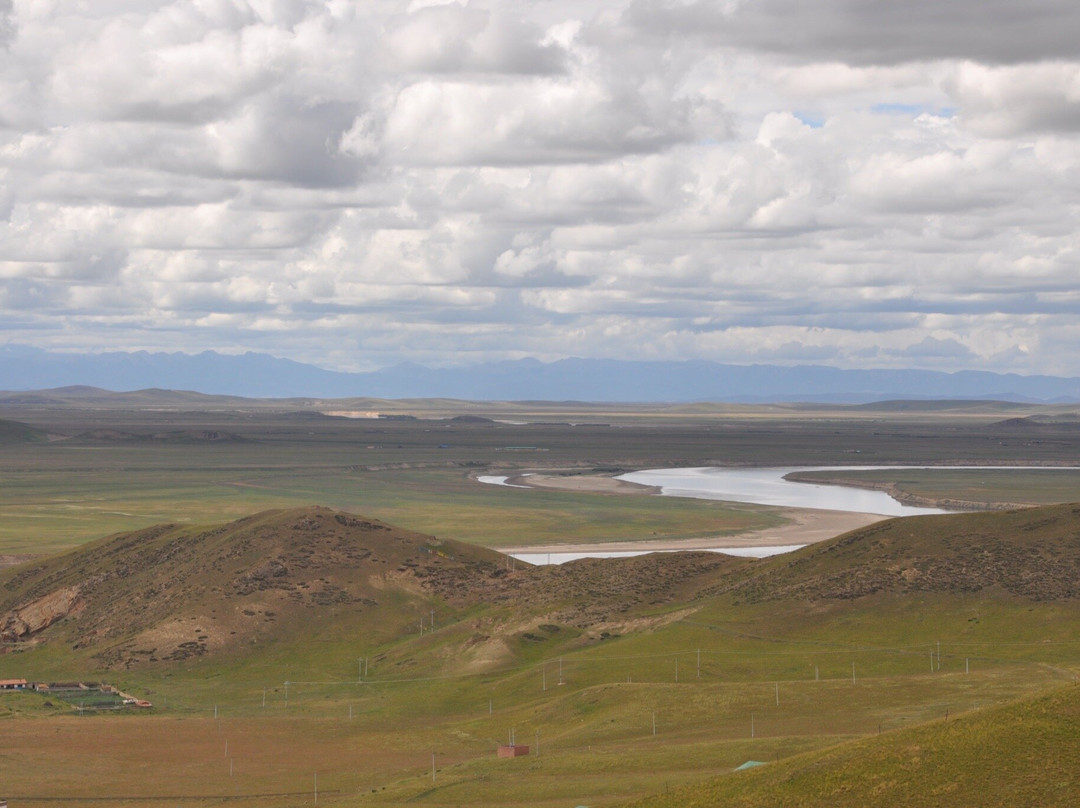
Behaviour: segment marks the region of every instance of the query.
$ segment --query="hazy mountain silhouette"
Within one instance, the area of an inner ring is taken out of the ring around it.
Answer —
[[[647,362],[570,358],[547,364],[534,359],[486,363],[462,368],[436,369],[405,363],[367,373],[334,372],[294,361],[251,352],[242,355],[129,352],[90,354],[57,353],[23,346],[0,347],[0,390],[21,391],[83,385],[121,391],[158,388],[250,397],[306,397],[453,398],[477,400],[570,400],[623,402],[688,401],[764,402],[785,401],[861,403],[891,399],[986,399],[1033,402],[1080,402],[1080,379],[971,371],[951,373],[917,370],[848,370],[825,366],[732,365],[706,361]]]

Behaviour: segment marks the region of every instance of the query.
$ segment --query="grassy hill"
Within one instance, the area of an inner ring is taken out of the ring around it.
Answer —
[[[15,421],[0,419],[0,446],[8,445],[43,442],[48,439],[48,433],[23,423]]]
[[[975,593],[987,590],[1037,601],[1072,600],[1080,596],[1080,505],[1060,505],[995,513],[932,516],[888,520],[761,564],[761,569],[733,587],[746,601],[805,599],[857,599],[880,593]]]
[[[689,614],[750,625],[763,622],[768,633],[823,632],[843,614],[875,612],[877,625],[890,613],[898,620],[914,604],[959,598],[988,605],[1038,603],[1069,610],[1080,598],[1080,508],[1067,505],[1008,512],[937,516],[889,520],[783,556],[756,561],[709,553],[656,554],[626,559],[587,559],[559,566],[533,567],[491,550],[408,531],[359,516],[316,507],[264,512],[235,522],[206,527],[163,525],[107,538],[62,554],[0,572],[0,638],[22,645],[62,647],[88,665],[129,669],[217,655],[247,656],[269,641],[288,643],[345,625],[370,637],[367,643],[399,641],[439,615],[440,629],[453,628],[468,647],[489,642],[517,649],[498,658],[534,658],[530,644],[547,640],[540,624],[604,637],[642,635]],[[969,620],[957,630],[969,638],[980,624]],[[782,614],[801,615],[797,621],[771,625]],[[448,656],[448,670],[471,655]]]
[[[1076,592],[1080,514],[1072,505],[1014,512],[914,518],[885,522],[785,556],[757,561],[704,553],[666,554],[533,568],[499,554],[321,507],[268,512],[203,529],[170,525],[120,535],[0,573],[0,621],[16,652],[0,655],[0,678],[105,678],[155,701],[151,714],[82,718],[36,694],[0,694],[0,712],[11,752],[0,759],[0,779],[14,796],[60,799],[93,793],[107,806],[172,795],[191,804],[309,805],[313,773],[318,772],[321,803],[345,806],[618,806],[653,794],[651,805],[988,804],[980,796],[1014,795],[1013,805],[1064,804],[1059,794],[1076,795],[1075,689],[1056,690],[1080,671],[1080,600]],[[509,761],[495,759],[494,749],[515,731],[519,743],[541,744],[542,754]],[[31,763],[42,758],[63,775],[41,781]],[[729,773],[748,758],[772,762],[758,771]],[[983,760],[996,768],[980,792]]]
[[[1080,735],[1075,731],[1080,720],[1080,688],[1069,686],[1040,696],[946,720],[849,743],[781,761],[719,777],[708,782],[633,803],[633,808],[718,808],[725,805],[746,808],[828,806],[832,808],[862,808],[869,805],[885,805],[894,808],[930,808],[943,805],[974,808],[1013,808],[1017,806],[1072,807],[1080,800]]]
[[[13,642],[61,644],[105,667],[127,667],[249,651],[260,642],[316,635],[331,621],[380,638],[392,638],[412,629],[437,608],[443,625],[479,606],[527,622],[532,618],[580,628],[620,623],[620,617],[637,607],[687,602],[745,561],[709,553],[646,557],[611,563],[592,559],[562,567],[534,568],[491,550],[415,533],[349,514],[316,507],[262,513],[232,523],[202,528],[165,525],[110,537],[63,554],[0,572],[0,638]]]
[[[440,567],[448,576],[465,567],[480,577],[501,571],[501,559],[492,551],[404,531],[378,522],[319,508],[266,512],[232,523],[204,528],[164,525],[104,539],[73,551],[0,573],[0,635],[9,640],[61,643],[76,651],[92,652],[93,659],[108,667],[172,661],[247,648],[271,636],[288,635],[348,611],[354,620],[378,609],[385,626],[405,618],[393,614],[405,593],[419,591],[410,584],[397,585],[398,578],[419,578]],[[388,608],[379,609],[385,593],[390,593]]]

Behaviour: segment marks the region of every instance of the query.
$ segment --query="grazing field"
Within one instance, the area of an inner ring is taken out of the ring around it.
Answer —
[[[622,497],[502,488],[479,484],[464,470],[450,468],[364,470],[346,466],[331,467],[289,466],[279,453],[272,459],[284,467],[233,466],[229,456],[186,455],[170,458],[172,462],[191,464],[186,468],[159,468],[158,453],[148,452],[143,458],[127,456],[114,468],[66,469],[59,473],[12,471],[3,475],[4,495],[0,505],[0,553],[50,553],[108,534],[171,521],[203,523],[235,518],[272,507],[320,504],[366,514],[416,530],[494,547],[549,542],[595,542],[656,538],[676,539],[721,536],[783,523],[782,509],[759,506],[673,500],[655,497]]]
[[[91,675],[154,701],[152,712],[80,716],[41,693],[0,693],[0,714],[8,746],[0,765],[8,799],[29,805],[95,796],[95,804],[119,806],[166,798],[187,804],[313,805],[317,777],[320,803],[347,806],[613,806],[702,782],[752,759],[813,769],[800,754],[838,755],[854,766],[852,778],[870,777],[858,760],[893,755],[895,739],[928,723],[995,720],[978,731],[995,739],[996,756],[1027,740],[996,707],[1074,684],[1080,665],[1080,598],[1076,597],[1077,514],[1066,506],[1041,510],[891,520],[785,557],[756,561],[703,554],[583,561],[559,567],[506,569],[505,559],[493,552],[381,527],[318,508],[267,514],[226,526],[138,534],[97,543],[67,556],[0,574],[0,592],[18,602],[83,575],[97,581],[81,609],[0,658],[0,678],[68,679]],[[209,635],[205,653],[169,661],[161,626],[190,623],[197,636]],[[334,559],[345,538],[374,553],[359,566]],[[509,761],[494,756],[511,733],[531,754]],[[288,561],[285,573],[259,578],[269,558]],[[1063,768],[1060,780],[1068,794],[1080,787],[1075,769]],[[242,608],[252,612],[261,633],[245,632]],[[351,599],[320,597],[319,590],[346,592]],[[156,604],[139,605],[139,595],[153,590]],[[35,762],[48,759],[50,776],[42,778]],[[1048,765],[1066,766],[1071,746]]]
[[[464,402],[250,402],[223,399],[219,409],[187,410],[164,395],[137,397],[141,410],[121,395],[94,401],[93,410],[81,399],[0,407],[6,427],[0,432],[0,553],[49,553],[99,536],[167,521],[204,522],[233,518],[269,507],[321,504],[362,512],[411,528],[491,546],[713,536],[777,525],[783,518],[781,509],[694,501],[674,503],[653,497],[635,497],[633,502],[591,493],[497,490],[476,484],[471,475],[539,469],[554,473],[614,473],[647,467],[711,465],[948,464],[1076,464],[1080,458],[1080,430],[1054,410],[978,402],[946,407],[740,407],[711,405],[637,408],[596,405],[468,404]],[[903,477],[913,496],[960,498],[976,503],[1042,503],[1075,499],[1073,476],[1048,489],[1042,477],[1015,476],[997,483],[989,472],[953,472],[943,476]],[[327,417],[318,411],[389,411],[396,419]]]
[[[788,476],[793,480],[884,489],[905,503],[946,504],[961,507],[982,508],[989,504],[1001,507],[1016,507],[1080,501],[1080,469],[1054,469],[1045,467],[1029,469],[950,469],[946,468],[825,472],[798,472]]]
[[[140,797],[216,798],[255,794],[262,805],[312,804],[315,776],[325,804],[391,806],[406,804],[516,806],[614,805],[727,772],[749,759],[774,761],[859,738],[873,740],[927,721],[951,720],[1071,681],[1079,664],[1075,634],[1055,646],[1034,648],[957,639],[948,620],[923,627],[919,645],[890,645],[897,639],[867,619],[862,629],[875,637],[874,647],[816,639],[842,630],[843,622],[825,621],[807,634],[780,628],[791,615],[771,621],[776,635],[756,634],[766,625],[740,626],[730,612],[645,636],[604,641],[602,647],[572,651],[477,675],[411,676],[384,673],[381,661],[362,685],[350,676],[347,648],[337,643],[308,661],[297,647],[292,661],[230,665],[197,665],[171,675],[127,674],[126,687],[144,687],[155,701],[154,715],[66,716],[34,694],[0,694],[0,708],[13,714],[4,727],[10,749],[0,761],[0,774],[10,799],[33,805],[33,798],[116,797],[95,804],[123,805]],[[528,757],[499,761],[493,752],[509,733],[534,748]],[[416,638],[409,649],[383,650],[393,671],[398,654],[432,652]],[[927,662],[939,635],[944,637],[940,667],[932,672]],[[731,644],[716,628],[748,634]],[[49,760],[49,776],[42,780],[35,763]],[[701,677],[696,666],[698,645],[702,647]]]
[[[843,626],[827,619],[806,635],[782,628],[790,614],[771,620],[775,635],[756,634],[767,627],[764,615],[752,626],[740,626],[729,612],[645,636],[624,638],[483,674],[411,676],[383,672],[384,661],[394,671],[397,655],[432,653],[418,638],[406,649],[393,649],[361,685],[350,675],[347,649],[337,642],[308,661],[298,647],[292,660],[234,665],[196,665],[171,675],[127,674],[126,687],[144,687],[155,701],[154,715],[66,716],[34,694],[0,694],[0,709],[12,713],[4,728],[11,747],[0,762],[0,773],[9,797],[34,805],[33,798],[116,797],[96,804],[128,804],[122,797],[220,798],[256,793],[268,805],[311,804],[315,775],[325,804],[395,806],[404,804],[518,806],[610,805],[698,781],[752,759],[772,761],[857,738],[871,739],[927,721],[951,719],[1070,681],[1078,664],[1076,635],[1055,646],[1035,648],[957,639],[950,619],[923,628],[920,645],[890,645],[896,638],[867,620],[863,630],[875,634],[875,646],[818,640]],[[494,750],[514,730],[517,741],[534,747],[529,757],[508,761],[495,759]],[[941,667],[931,672],[927,661],[939,635],[944,637]],[[748,635],[731,644],[716,628]],[[35,762],[49,760],[49,778],[41,779]],[[696,666],[698,645],[703,648],[700,678]],[[435,754],[436,780],[431,779],[431,754]]]
[[[1069,685],[1040,696],[946,720],[941,719],[916,728],[808,754],[635,802],[632,808],[708,808],[725,805],[756,806],[822,806],[859,808],[874,804],[913,808],[930,808],[944,804],[985,808],[1012,808],[1017,805],[1067,808],[1075,804],[1080,793],[1076,772],[1080,766],[1080,741],[1074,729],[1080,717],[1080,689]]]
[[[757,561],[702,554],[583,561],[537,569],[484,549],[526,544],[717,536],[779,524],[785,509],[645,496],[483,486],[476,474],[614,474],[635,468],[697,465],[1078,464],[1080,433],[1062,412],[984,403],[866,408],[623,408],[578,405],[394,403],[386,409],[403,420],[319,416],[316,403],[230,405],[224,410],[147,409],[41,406],[0,409],[0,555],[72,552],[0,571],[0,679],[105,681],[154,703],[153,710],[77,714],[71,704],[45,694],[0,690],[0,783],[10,804],[302,806],[318,804],[348,806],[572,806],[768,804],[819,805],[990,805],[998,795],[1020,795],[1012,804],[1067,805],[1080,799],[1075,737],[1068,732],[1080,662],[1080,575],[1075,507],[890,520],[779,558]],[[980,504],[1077,501],[1075,471],[852,471],[848,484],[891,486],[894,494]],[[495,750],[511,737],[532,747],[528,756],[498,760]],[[995,776],[978,783],[972,744],[986,748]],[[748,759],[769,763],[752,772],[729,774]],[[924,795],[907,788],[919,776],[930,784]],[[1033,777],[1033,748],[1044,761]]]

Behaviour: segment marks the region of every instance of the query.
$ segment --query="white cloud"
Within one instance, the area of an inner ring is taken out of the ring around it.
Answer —
[[[71,348],[259,349],[345,368],[393,361],[575,355],[993,368],[1080,373],[1075,212],[1080,208],[1080,56],[1075,38],[1080,6],[1053,0],[897,4],[865,0],[702,2],[695,0],[410,2],[406,0],[99,0],[93,3],[0,2],[0,339]]]
[[[949,92],[962,111],[962,122],[977,133],[993,137],[1009,137],[1034,132],[1080,132],[1080,62],[1046,62],[1003,67],[994,67],[965,61],[957,67],[946,83]]]

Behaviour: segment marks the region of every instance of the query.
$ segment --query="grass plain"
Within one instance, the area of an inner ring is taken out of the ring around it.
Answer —
[[[643,606],[597,627],[543,632],[547,613],[479,603],[468,607],[418,593],[389,597],[379,621],[343,610],[333,619],[289,627],[242,651],[154,666],[104,671],[92,655],[55,642],[0,656],[0,677],[104,679],[154,701],[152,714],[72,715],[69,707],[38,693],[0,693],[2,797],[19,804],[300,806],[318,804],[349,806],[617,806],[648,797],[650,805],[846,805],[897,794],[938,759],[969,773],[988,763],[946,749],[941,734],[970,732],[963,743],[984,745],[998,764],[1035,736],[1050,768],[1010,803],[992,801],[1008,791],[998,781],[955,777],[902,804],[1039,804],[1080,796],[1073,758],[1077,743],[1052,717],[1074,715],[1075,699],[1066,695],[1080,670],[1080,616],[1075,598],[1033,600],[990,590],[751,602],[728,594]],[[36,554],[75,547],[105,534],[166,522],[215,523],[268,508],[322,503],[426,533],[495,547],[537,541],[714,535],[778,522],[783,510],[682,500],[488,488],[469,475],[538,468],[585,474],[664,465],[890,463],[1073,464],[1080,460],[1080,434],[1068,427],[1001,426],[1001,421],[1037,410],[981,404],[947,409],[644,408],[396,403],[389,409],[421,420],[347,420],[265,408],[201,412],[9,407],[0,416],[67,439],[55,441],[12,427],[0,452],[0,553]],[[988,470],[878,476],[926,495],[999,501],[1076,500],[1070,479],[1047,488],[1044,470],[998,479]],[[504,640],[497,659],[476,667],[462,655],[480,633]],[[518,742],[540,747],[527,757],[498,761],[493,751],[513,730]],[[770,762],[759,770],[701,783],[750,759]],[[421,636],[414,626],[433,608],[439,627]],[[533,424],[449,420],[459,414]]]
[[[209,522],[235,518],[270,507],[321,504],[367,514],[409,528],[493,546],[656,538],[697,538],[771,526],[783,520],[782,510],[760,506],[490,488],[476,484],[469,475],[538,469],[609,473],[650,467],[709,465],[1039,464],[1066,465],[1080,462],[1080,432],[1055,409],[973,402],[942,407],[749,407],[709,405],[630,407],[612,405],[436,402],[242,402],[199,399],[200,411],[184,410],[191,402],[146,394],[133,403],[121,395],[76,407],[68,401],[14,405],[0,395],[0,417],[10,425],[0,432],[0,553],[32,554],[63,549],[100,536],[166,521]],[[906,474],[900,487],[931,498],[940,490],[980,502],[1044,502],[1080,499],[1077,477],[1060,472],[1054,490],[1047,490],[1046,477],[1001,475],[988,471]],[[381,410],[402,420],[322,416],[319,411]]]
[[[1040,467],[1028,469],[951,469],[947,468],[817,472],[798,472],[790,478],[832,484],[877,487],[889,490],[893,495],[910,502],[945,502],[968,504],[975,508],[984,507],[989,503],[1017,507],[1075,501],[1080,501],[1080,468],[1069,469]]]

